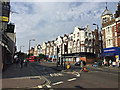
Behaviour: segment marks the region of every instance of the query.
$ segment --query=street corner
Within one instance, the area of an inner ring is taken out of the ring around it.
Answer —
[[[42,78],[34,77],[23,77],[19,78],[14,78],[6,79],[2,79],[2,87],[3,89],[6,88],[4,89],[9,88],[31,88],[41,84],[44,84],[45,82],[46,81]]]

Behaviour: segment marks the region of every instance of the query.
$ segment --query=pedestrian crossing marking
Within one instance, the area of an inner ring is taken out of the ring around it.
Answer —
[[[73,79],[69,79],[68,81],[72,81],[77,79],[75,78],[71,78]]]
[[[48,87],[46,88],[51,88],[51,86],[49,85],[45,85]]]
[[[62,84],[64,82],[62,81],[59,82],[51,84],[54,85]]]
[[[38,88],[42,88],[41,84],[40,86],[39,84]]]
[[[61,73],[54,73],[49,75],[52,77],[53,77],[56,76],[54,77],[59,76],[65,76]]]

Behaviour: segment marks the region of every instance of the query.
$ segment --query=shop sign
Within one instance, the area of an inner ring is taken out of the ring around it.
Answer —
[[[8,17],[2,16],[0,16],[0,21],[8,22],[9,21]]]
[[[118,55],[114,56],[117,58],[118,58]]]

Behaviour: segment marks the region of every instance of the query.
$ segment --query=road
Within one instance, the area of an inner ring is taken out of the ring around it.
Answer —
[[[91,67],[87,68],[90,70],[87,72],[80,72],[79,67],[77,67],[71,72],[63,72],[55,69],[53,68],[58,68],[52,65],[54,64],[50,63],[45,63],[45,62],[43,63],[33,63],[31,64],[36,72],[36,74],[42,75],[51,83],[48,86],[48,87],[53,88],[118,88],[118,72],[110,71],[112,72],[101,70],[95,69],[89,68]],[[47,86],[37,86],[40,87],[44,88]],[[74,72],[75,71],[77,72]]]
[[[111,71],[110,70],[108,71],[104,70],[90,67],[87,67],[88,72],[80,72],[80,68],[77,66],[73,66],[72,71],[68,71],[57,69],[56,65],[52,63],[44,62],[39,63],[37,62],[33,62],[29,64],[31,66],[30,71],[32,72],[28,74],[34,76],[41,76],[39,77],[43,79],[46,81],[42,84],[37,84],[37,82],[34,86],[30,86],[27,88],[82,88],[80,89],[89,88],[118,88],[118,79],[119,77],[118,72],[114,71],[115,70]],[[38,79],[37,77],[36,80]],[[58,68],[60,68],[59,66]]]

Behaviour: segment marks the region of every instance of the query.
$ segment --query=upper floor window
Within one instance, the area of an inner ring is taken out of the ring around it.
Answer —
[[[79,31],[77,34],[77,37],[79,37]]]
[[[85,43],[87,46],[88,41],[86,38]]]
[[[89,33],[89,37],[91,37],[91,33]]]
[[[103,18],[103,23],[106,23],[106,18]]]
[[[70,46],[72,46],[72,42],[70,42]]]
[[[77,44],[78,47],[80,44],[78,39]]]
[[[111,40],[109,38],[109,45],[111,45]]]
[[[89,45],[91,45],[91,40],[89,40]]]
[[[74,33],[74,37],[75,39],[75,35]]]
[[[110,32],[109,26],[108,28],[108,32]]]
[[[87,32],[85,32],[85,36],[87,36]]]

